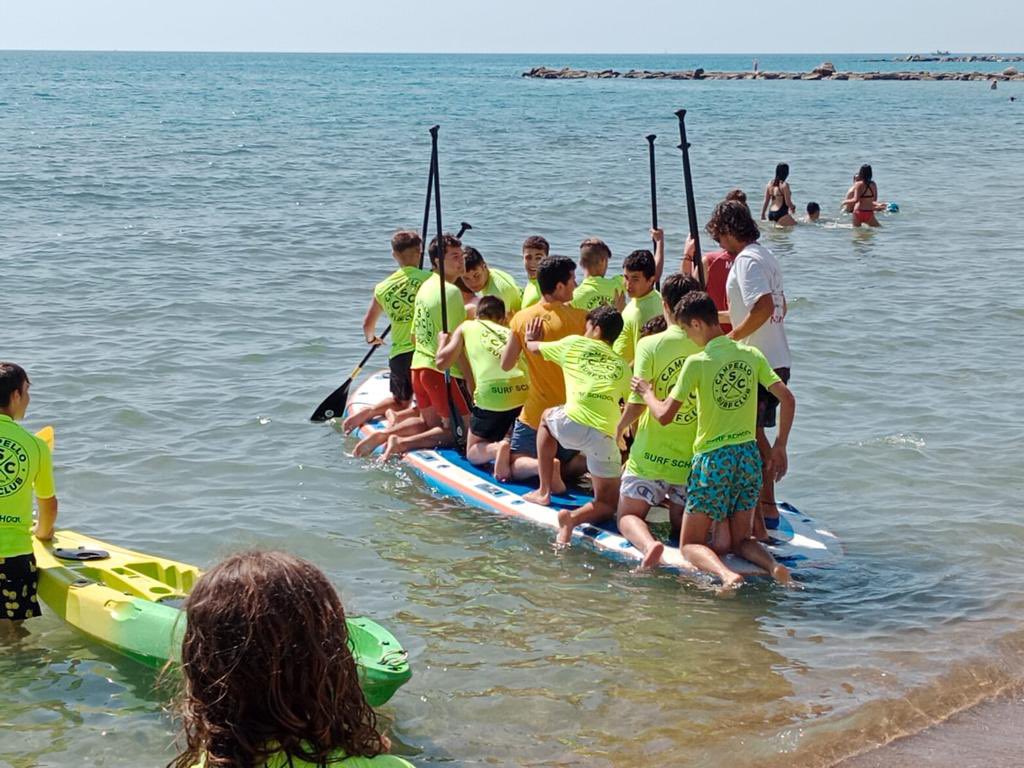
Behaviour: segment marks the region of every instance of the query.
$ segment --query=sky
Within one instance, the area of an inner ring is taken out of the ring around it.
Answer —
[[[959,0],[898,0],[839,3],[834,0],[561,0],[314,0],[0,0],[0,49],[55,50],[374,52],[598,53],[815,53],[874,52],[1009,52],[1024,48],[1024,0],[991,0],[977,5]]]

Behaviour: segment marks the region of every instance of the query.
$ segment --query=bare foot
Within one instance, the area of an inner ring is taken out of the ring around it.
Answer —
[[[664,549],[664,545],[660,542],[656,542],[645,554],[640,566],[641,569],[653,569],[660,565],[661,559]]]
[[[384,451],[379,459],[380,463],[385,463],[394,455],[400,454],[402,452],[399,447],[400,438],[396,435],[392,435],[387,439],[387,443]]]
[[[770,573],[775,581],[784,586],[790,586],[793,582],[789,569],[780,564],[776,564],[772,569]]]
[[[768,505],[758,502],[752,522],[752,535],[758,541],[764,543],[768,542],[770,538],[765,525],[762,512]]]
[[[383,432],[373,432],[358,442],[353,451],[353,455],[360,457],[364,457],[370,454],[386,441],[387,437]]]
[[[494,478],[500,482],[507,482],[511,476],[511,455],[510,442],[507,440],[503,440],[497,443],[494,465]]]
[[[738,588],[743,584],[744,580],[743,576],[734,572],[730,572],[730,575],[722,577],[722,591],[730,590],[734,590]]]
[[[561,461],[555,458],[553,466],[551,486],[551,491],[556,495],[565,494],[567,487],[561,474]]]
[[[559,526],[559,530],[556,538],[556,542],[561,545],[568,545],[571,541],[574,526],[571,511],[569,510],[559,510],[557,517],[557,521]]]
[[[346,434],[350,433],[368,421],[369,409],[364,408],[352,413],[342,421],[342,431]]]
[[[523,498],[528,501],[544,506],[550,506],[550,494],[537,489],[533,491],[523,494]]]
[[[393,426],[397,421],[397,412],[393,409],[390,408],[385,411],[385,420],[388,426]]]

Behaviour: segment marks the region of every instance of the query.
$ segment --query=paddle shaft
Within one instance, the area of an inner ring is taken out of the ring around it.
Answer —
[[[697,268],[699,284],[703,290],[706,286],[701,251],[697,218],[692,183],[692,179],[689,156],[689,145],[686,135],[685,121],[686,109],[680,109],[675,112],[678,119],[680,135],[680,148],[682,152],[683,175],[690,235],[694,243],[694,251],[693,260]]]
[[[658,216],[656,182],[656,172],[654,148],[654,143],[656,139],[656,134],[652,134],[645,136],[648,144],[651,209],[652,229],[658,229]],[[652,252],[657,253],[657,241],[652,239]],[[655,289],[660,289],[660,279],[655,285]]]

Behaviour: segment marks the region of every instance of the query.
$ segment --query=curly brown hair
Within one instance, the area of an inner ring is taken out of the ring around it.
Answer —
[[[167,768],[189,768],[204,759],[207,768],[253,768],[264,765],[274,753],[321,765],[340,752],[348,756],[372,757],[387,751],[373,711],[364,698],[349,645],[344,611],[337,593],[322,572],[309,562],[282,552],[247,552],[229,557],[201,577],[185,604],[187,623],[182,649],[183,690],[178,701],[185,747]]]
[[[760,238],[760,231],[753,219],[749,209],[745,204],[735,200],[727,200],[717,204],[706,226],[707,232],[717,241],[724,235],[731,235],[741,242],[748,243],[756,241]]]

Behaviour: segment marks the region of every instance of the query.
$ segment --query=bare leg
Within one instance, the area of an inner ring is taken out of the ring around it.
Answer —
[[[390,426],[417,415],[418,409],[409,402],[405,402],[399,407],[392,409],[388,409],[384,414],[385,420]]]
[[[403,454],[413,450],[433,448],[451,443],[451,434],[450,427],[446,423],[408,436],[392,435],[388,437],[386,447],[380,458],[380,462],[385,462],[395,455]]]
[[[711,536],[711,547],[714,552],[722,557],[732,551],[732,541],[729,522],[726,521],[712,523]]]
[[[535,491],[524,494],[523,498],[529,501],[546,506],[550,504],[550,497],[552,490],[552,477],[555,467],[555,459],[558,447],[558,443],[543,420],[537,432],[537,450],[538,456],[536,460],[539,488]]]
[[[392,396],[390,396],[373,407],[357,410],[343,420],[342,425],[343,432],[347,434],[371,420],[383,415],[390,409],[395,407],[397,402]]]
[[[681,550],[682,556],[700,570],[713,574],[719,577],[725,587],[731,587],[739,585],[743,580],[742,576],[728,568],[716,553],[705,544],[712,522],[710,517],[702,513],[689,513],[684,516],[682,525]]]
[[[765,522],[765,518],[778,519],[778,512],[774,492],[774,480],[768,472],[768,460],[772,447],[772,443],[763,427],[756,427],[756,440],[762,464],[762,482],[759,499],[752,524],[753,537],[760,541],[767,541],[769,536]]]
[[[511,464],[511,453],[510,442],[506,439],[495,444],[494,473],[494,478],[500,482],[504,482],[510,479],[512,473]]]
[[[614,516],[618,503],[620,477],[603,478],[592,476],[594,491],[594,496],[593,500],[574,510],[561,510],[558,514],[559,531],[556,540],[560,544],[568,544],[571,539],[573,528],[577,525],[605,521],[610,519]]]
[[[391,435],[406,436],[413,435],[435,425],[439,421],[433,409],[425,409],[420,416],[408,419],[385,429],[372,432],[358,442],[354,450],[354,455],[360,457],[368,455],[381,445],[385,444]]]
[[[664,544],[654,538],[645,520],[651,506],[641,499],[628,498],[620,495],[616,516],[617,524],[620,531],[644,556],[640,567],[644,569],[654,568],[659,564],[664,550]]]
[[[507,441],[489,442],[469,432],[467,440],[466,457],[472,464],[479,466],[495,461],[500,445],[504,444],[508,445]]]
[[[735,513],[729,520],[731,534],[733,542],[733,552],[765,570],[780,584],[788,585],[792,580],[788,569],[777,562],[763,545],[749,535],[753,510]]]
[[[13,642],[25,637],[29,634],[23,625],[23,621],[18,621],[7,619],[0,619],[0,641],[9,642]]]

